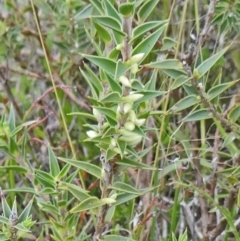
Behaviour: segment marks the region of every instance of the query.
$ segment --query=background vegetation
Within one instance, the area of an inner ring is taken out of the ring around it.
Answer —
[[[195,240],[240,240],[239,211],[240,200],[239,183],[240,96],[239,85],[240,66],[239,47],[240,0],[168,0],[91,0],[87,1],[63,0],[2,0],[0,4],[0,180],[1,193],[0,240],[52,240],[59,241],[106,240],[110,241],[151,240]]]

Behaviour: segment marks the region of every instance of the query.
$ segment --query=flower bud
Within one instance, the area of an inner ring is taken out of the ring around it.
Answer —
[[[97,121],[99,121],[101,117],[101,115],[99,111],[97,109],[93,108],[93,114]]]
[[[135,123],[135,122],[137,118],[135,112],[136,111],[131,110],[129,113],[128,117],[128,121],[129,120],[134,123]]]
[[[122,84],[123,85],[126,87],[131,88],[131,84],[129,80],[126,76],[121,76],[120,75],[119,80]]]
[[[116,50],[122,50],[123,46],[123,43],[120,43],[122,44],[119,44],[116,46]]]
[[[102,198],[101,201],[103,204],[112,204],[116,202],[116,200],[112,198]]]
[[[110,123],[106,122],[102,124],[104,125],[101,126],[101,130],[105,130],[109,125],[109,124]]]
[[[110,197],[111,198],[115,200],[116,200],[117,196],[117,193],[113,193]]]
[[[132,134],[130,135],[121,135],[123,136],[119,137],[119,140],[126,142],[127,145],[128,143],[128,145],[133,147],[137,145],[142,140],[142,136],[139,135],[135,133],[131,132],[128,132]]]
[[[141,126],[145,123],[146,119],[135,119],[135,123],[134,121],[135,125],[136,125],[140,127]]]
[[[131,131],[133,131],[135,128],[135,124],[133,122],[127,121],[124,125],[125,129]]]
[[[129,103],[125,103],[123,107],[123,110],[124,114],[128,114],[132,109],[133,103],[127,102]]]
[[[132,75],[133,74],[136,74],[138,71],[138,65],[136,63],[132,65],[130,70],[131,70]]]
[[[116,147],[117,144],[115,138],[111,138],[111,139],[110,143],[112,147]]]
[[[91,131],[87,131],[86,134],[87,134],[89,138],[93,138],[99,135],[98,134],[96,131],[90,130]]]
[[[101,179],[104,179],[105,175],[105,171],[103,167],[101,170]]]
[[[133,56],[128,60],[126,62],[127,65],[131,65],[135,64],[139,62],[143,59],[144,55],[144,53],[141,53],[137,54]]]
[[[122,98],[124,101],[129,102],[134,102],[140,99],[144,96],[143,94],[133,93],[129,95]]]

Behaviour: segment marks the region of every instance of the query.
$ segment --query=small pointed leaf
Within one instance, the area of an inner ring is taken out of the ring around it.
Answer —
[[[91,6],[90,4],[86,6],[82,11],[75,15],[74,19],[77,20],[85,19],[90,17],[92,12],[93,6],[92,8],[92,4]]]
[[[231,46],[229,46],[225,48],[215,54],[209,58],[207,59],[197,67],[197,70],[199,74],[198,78],[200,78],[211,69],[211,68],[225,53],[229,48]]]
[[[140,194],[139,190],[138,190],[127,184],[122,182],[115,182],[110,188],[114,190],[115,190],[126,193],[136,194]]]
[[[154,9],[158,3],[160,1],[156,0],[147,0],[140,8],[137,15],[138,15],[138,21],[140,22],[144,22]]]
[[[231,81],[233,82],[229,82],[221,84],[220,84],[211,88],[207,93],[209,98],[209,100],[211,100],[218,96],[226,90],[235,84],[236,84],[237,81]]]
[[[140,62],[141,63],[144,59],[150,52],[156,43],[158,41],[166,26],[167,25],[163,25],[163,26],[151,34],[146,38],[141,41],[134,49],[132,52],[132,56],[136,55],[137,54],[144,53],[144,56]]]
[[[82,56],[90,61],[94,64],[102,69],[111,75],[114,76],[116,67],[116,62],[112,60],[108,59],[104,57],[97,56],[91,55],[82,54]]]
[[[177,112],[185,109],[189,107],[199,103],[199,100],[196,95],[189,95],[191,96],[187,96],[182,99],[175,104],[170,110],[170,111],[172,110],[173,112]]]
[[[155,28],[159,27],[167,23],[167,20],[162,20],[164,21],[154,21],[143,23],[139,25],[135,28],[134,29],[132,33],[132,37],[133,36],[130,42],[131,43],[133,43],[136,39],[145,34],[151,30]]]
[[[48,154],[49,158],[50,172],[53,177],[56,177],[60,172],[60,168],[56,157],[49,143],[48,146]]]
[[[191,79],[192,78],[187,77],[189,76],[182,75],[177,78],[175,80],[170,88],[172,90],[173,90],[180,87]]]
[[[204,109],[200,109],[202,110],[198,110],[191,113],[182,120],[182,122],[197,121],[208,119],[211,119],[212,118],[212,114],[208,111],[210,110]]]
[[[60,157],[58,157],[58,159],[64,162],[71,164],[71,165],[76,167],[80,169],[81,170],[83,170],[98,178],[101,178],[101,168],[100,168],[97,166],[87,162],[74,160]]]
[[[83,201],[78,205],[72,209],[71,208],[70,213],[76,213],[85,211],[94,209],[95,208],[102,206],[104,204],[96,197],[91,197]]]

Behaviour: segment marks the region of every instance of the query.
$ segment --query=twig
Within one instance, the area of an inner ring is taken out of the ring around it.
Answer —
[[[210,0],[210,5],[209,3],[208,11],[206,15],[205,22],[204,26],[200,34],[198,39],[197,46],[193,54],[193,59],[195,59],[197,54],[199,50],[204,44],[208,36],[209,30],[210,30],[212,17],[214,13],[215,7],[218,1],[219,0]]]
[[[20,69],[17,69],[9,66],[1,65],[0,64],[0,69],[2,68],[6,70],[9,70],[15,73],[23,75],[26,75],[32,78],[41,78],[51,81],[51,80],[50,76],[45,74],[32,72]],[[84,101],[80,101],[69,89],[69,88],[62,88],[65,94],[76,104],[80,107],[90,112],[91,110],[90,106],[86,103]],[[56,71],[56,69],[53,74],[56,82],[59,86],[66,86]],[[75,88],[73,87],[72,87],[71,88]]]
[[[102,164],[104,172],[104,177],[102,181],[102,198],[106,198],[109,196],[111,189],[110,191],[109,187],[112,183],[113,178],[114,174],[114,164],[115,160],[109,160],[107,163],[105,160],[105,153],[103,150],[101,155],[102,159]],[[128,18],[123,18],[123,30],[126,34],[126,38],[124,39],[123,48],[121,52],[123,59],[124,62],[128,60],[131,56],[131,47],[129,43],[130,38],[131,36],[132,22],[132,18],[130,17]],[[93,241],[98,241],[101,236],[106,225],[105,223],[105,219],[109,206],[107,204],[102,206],[101,207],[98,214],[98,223],[93,237]],[[130,90],[130,89],[123,86],[123,95],[125,96],[129,94]],[[125,119],[123,118],[119,121],[122,126],[125,122]],[[99,124],[102,125],[102,121],[105,119],[101,118],[102,120],[99,121]],[[107,95],[107,86],[105,86],[105,91]],[[128,77],[129,73],[128,71],[125,75]],[[107,45],[106,48],[106,52],[108,48],[108,46]],[[118,158],[120,157],[115,157]]]
[[[0,76],[2,84],[6,92],[8,97],[12,103],[19,117],[22,118],[23,115],[21,110],[16,100],[15,99],[14,95],[13,95],[10,87],[8,83],[9,80],[7,76],[3,73],[2,68],[0,68]],[[7,70],[4,71],[7,72]]]
[[[213,171],[211,185],[210,190],[210,194],[213,199],[214,199],[216,189],[217,179],[217,170],[219,157],[218,153],[220,137],[218,128],[215,133],[214,143],[212,159],[212,165]],[[215,215],[214,213],[210,213],[209,216],[209,222],[212,227],[214,225]]]
[[[225,228],[227,224],[227,220],[226,219],[222,219],[215,229],[208,233],[206,241],[216,240],[217,235],[218,237]],[[236,200],[237,189],[235,188],[233,188],[230,193],[228,198],[226,199],[225,203],[224,208],[228,210],[231,210]]]
[[[193,123],[189,123],[191,130],[191,144],[194,148],[192,161],[194,166],[196,170],[195,171],[196,181],[196,185],[199,189],[203,190],[205,189],[202,174],[202,167],[201,167],[199,155],[198,150],[199,145],[198,141],[197,128],[195,122],[191,122]],[[207,203],[205,198],[201,195],[199,195],[199,203],[200,205],[202,218],[201,219],[202,223],[202,227],[203,237],[205,237],[207,233],[208,222],[208,218]]]

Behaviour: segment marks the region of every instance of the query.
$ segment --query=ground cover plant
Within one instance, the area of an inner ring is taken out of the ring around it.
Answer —
[[[84,1],[64,0],[5,0],[0,3],[0,192],[1,199],[0,212],[0,240],[30,240],[81,241],[85,240],[134,241],[240,240],[239,211],[240,200],[239,183],[240,96],[239,85],[239,34],[240,0],[179,0],[166,1],[162,0],[88,0]]]

